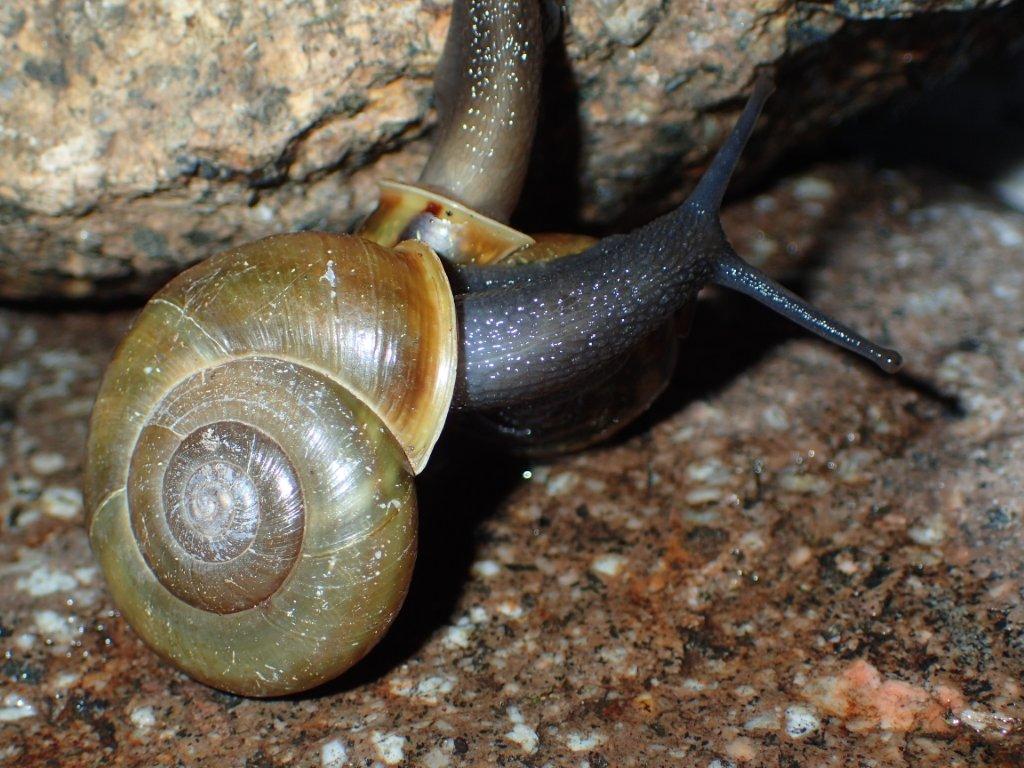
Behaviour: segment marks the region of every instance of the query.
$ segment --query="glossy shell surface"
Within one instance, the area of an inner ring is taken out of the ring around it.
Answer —
[[[457,358],[453,299],[440,263],[430,250],[412,242],[388,250],[355,237],[304,233],[270,238],[214,257],[177,277],[147,305],[115,355],[102,384],[92,420],[86,474],[87,513],[92,544],[116,602],[132,626],[159,653],[204,683],[245,695],[278,695],[307,689],[335,676],[362,657],[386,630],[404,599],[415,558],[416,522],[414,475],[424,464],[448,414]]]

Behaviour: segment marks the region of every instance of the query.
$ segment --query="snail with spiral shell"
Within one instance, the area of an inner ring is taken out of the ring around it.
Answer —
[[[305,233],[275,236],[220,254],[182,273],[153,297],[119,347],[101,385],[91,423],[86,474],[89,537],[114,599],[133,628],[157,653],[208,685],[246,695],[267,696],[306,690],[338,675],[365,655],[391,624],[407,591],[415,557],[417,517],[414,484],[452,409],[477,415],[479,425],[524,448],[551,450],[578,447],[606,436],[646,408],[664,386],[675,362],[674,318],[710,281],[745,292],[818,334],[894,371],[900,360],[809,306],[744,263],[729,246],[717,218],[724,189],[771,86],[761,78],[735,128],[689,199],[681,207],[630,234],[597,241],[563,234],[530,238],[505,225],[518,199],[536,119],[543,43],[539,0],[457,0],[436,84],[440,118],[434,149],[417,185],[382,184],[381,203],[356,235]]]

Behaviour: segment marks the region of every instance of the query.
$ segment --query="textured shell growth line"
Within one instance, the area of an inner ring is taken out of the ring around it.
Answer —
[[[341,673],[369,650],[394,619],[407,590],[415,557],[417,520],[413,472],[422,467],[445,421],[452,393],[456,358],[454,303],[443,270],[432,251],[413,243],[388,250],[353,237],[309,233],[270,238],[205,261],[170,283],[140,315],[105,376],[93,415],[87,472],[91,541],[113,596],[132,626],[156,651],[199,680],[246,695],[275,695],[309,688]]]

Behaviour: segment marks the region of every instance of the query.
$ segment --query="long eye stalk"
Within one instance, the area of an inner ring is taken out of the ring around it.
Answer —
[[[841,324],[775,282],[742,260],[729,246],[717,255],[713,277],[714,283],[737,291],[753,298],[803,328],[872,362],[887,373],[895,373],[902,365],[902,356],[894,350],[875,344],[847,326]]]
[[[713,282],[749,296],[805,329],[874,363],[888,373],[895,373],[902,365],[902,358],[896,351],[876,345],[850,328],[836,321],[776,283],[743,260],[732,248],[724,234],[720,232],[718,249],[714,259]],[[686,203],[708,212],[712,212],[716,219],[730,179],[764,104],[774,88],[769,76],[762,75],[756,81],[752,94],[735,126]]]
[[[419,180],[421,185],[432,188],[497,221],[507,222],[521,191],[534,134],[539,98],[543,53],[540,4],[537,0],[459,0],[453,5],[451,22],[442,57],[435,73],[435,95],[439,116],[434,148]]]
[[[631,349],[690,302],[704,285],[712,282],[743,292],[807,329],[874,362],[892,373],[902,364],[898,353],[877,345],[804,302],[743,261],[725,238],[719,220],[719,208],[732,174],[772,87],[769,78],[758,78],[751,97],[734,128],[688,200],[678,208],[628,235],[608,237],[582,253],[549,262],[510,267],[465,267],[452,269],[456,287],[466,291],[456,298],[460,319],[460,367],[454,403],[458,408],[485,409],[526,403],[549,395],[585,388],[601,368]]]
[[[733,129],[717,152],[713,160],[686,201],[686,205],[698,208],[716,218],[732,176],[766,102],[774,90],[772,79],[767,74],[762,74],[757,77],[751,94]]]

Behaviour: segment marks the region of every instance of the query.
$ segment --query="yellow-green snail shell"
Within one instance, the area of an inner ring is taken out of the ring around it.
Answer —
[[[365,654],[385,632],[404,599],[415,559],[417,518],[413,477],[424,465],[443,426],[451,400],[457,361],[454,301],[440,262],[430,249],[413,242],[387,249],[351,236],[305,233],[272,237],[216,256],[178,276],[147,305],[118,349],[102,383],[91,425],[86,475],[89,536],[116,603],[138,634],[164,657],[204,683],[244,695],[266,696],[306,690],[341,673]]]

